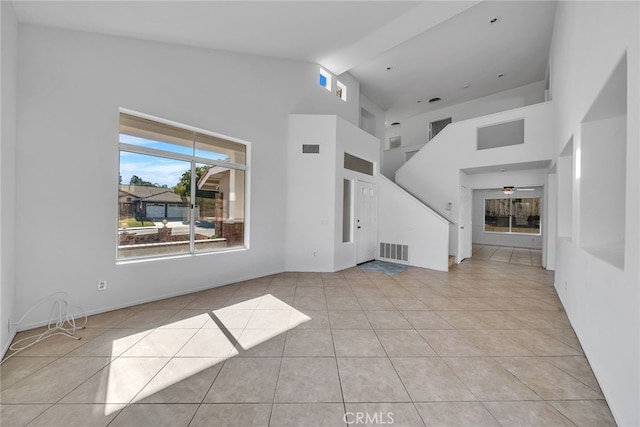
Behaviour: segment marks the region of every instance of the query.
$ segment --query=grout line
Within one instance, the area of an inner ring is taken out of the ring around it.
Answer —
[[[351,275],[345,276],[344,275],[327,277],[327,279],[342,279],[346,280],[346,285],[352,292],[356,302],[359,307],[361,312],[365,313],[366,318],[371,330],[382,348],[386,357],[382,356],[370,356],[377,358],[385,359],[391,363],[407,394],[415,410],[420,418],[424,420],[415,403],[420,401],[414,401],[408,391],[408,390],[391,359],[387,350],[379,340],[378,335],[382,330],[373,328],[360,302],[360,298],[368,298],[367,294],[358,297],[353,290],[349,281],[358,280],[364,280],[369,281],[372,288],[380,291],[384,295],[381,297],[392,303],[390,304],[395,308],[387,310],[398,312],[407,321],[405,313],[397,308],[391,301],[392,297],[386,295],[382,290],[384,288],[383,283],[392,280],[396,285],[410,293],[412,298],[416,298],[411,290],[416,289],[425,289],[437,295],[437,298],[447,298],[453,301],[459,298],[494,298],[490,296],[482,297],[484,296],[464,295],[471,289],[466,281],[475,277],[479,271],[462,267],[455,268],[453,274],[445,276],[434,274],[419,274],[421,270],[411,268],[405,278],[419,281],[421,286],[416,286],[405,288],[402,283],[397,281],[395,277],[381,277],[375,274],[362,276]],[[553,295],[558,296],[552,286],[550,289],[551,293],[547,292],[548,285],[544,284],[548,281],[547,276],[539,275],[531,278],[521,287],[512,288],[525,291],[515,296],[504,296],[504,298],[519,298],[545,302],[543,298],[548,298]],[[493,308],[490,310],[485,310],[473,309],[453,310],[453,312],[458,312],[465,313],[481,311],[482,312],[495,312],[504,313],[508,316],[520,320],[510,315],[520,312],[546,313],[546,310],[541,310],[530,307],[525,307],[520,309],[508,310],[502,310],[498,308]],[[334,351],[333,358],[335,362],[341,391],[343,409],[346,413],[346,404],[344,395],[343,386],[338,363],[338,357],[333,333],[335,328],[331,325],[327,306],[322,311],[326,312],[329,323],[328,328],[331,335],[333,350]],[[113,361],[118,359],[127,351],[138,343],[152,332],[160,328],[150,328],[147,334],[142,337],[104,366],[91,375],[75,388],[68,393],[71,393],[78,387],[95,376],[101,373],[110,366]],[[121,415],[121,412],[131,405],[140,393],[175,357],[169,357],[167,362],[153,375],[146,385],[142,386],[138,392],[124,408],[118,410],[116,414],[109,423]],[[284,353],[288,332],[287,332],[280,356],[280,364],[278,372],[278,379],[274,388],[269,417],[269,422],[271,422],[277,389],[279,381],[284,358]],[[225,365],[228,359],[225,359],[208,389],[204,394],[202,399],[192,416],[189,423],[193,422],[197,413],[203,406],[206,398]],[[533,331],[539,332],[550,338],[563,344],[574,349],[574,346],[566,343],[556,338],[541,331],[539,325],[532,324],[533,320],[531,318],[530,321],[525,323],[522,330]],[[446,362],[447,358],[440,355],[418,331],[412,324],[410,328],[404,330],[411,330],[417,332],[425,343],[434,350],[434,356],[415,356],[415,358],[429,357],[432,358],[437,357],[448,366]],[[498,278],[501,281],[508,281],[517,278],[516,276],[520,275],[522,270],[517,270],[511,269],[500,274]],[[481,356],[491,359],[503,369],[530,390],[537,395],[537,393],[523,381],[500,364],[497,359],[500,356]],[[539,356],[535,354],[530,356],[517,356],[520,357],[535,358],[539,359],[561,357],[580,357],[584,358],[584,354],[564,356],[560,355]],[[588,388],[596,392],[598,392],[575,376],[550,362],[545,363],[549,363],[570,377],[574,379]],[[404,310],[407,311],[425,311],[435,314],[446,322],[450,323],[445,319],[438,312],[447,312],[452,310]],[[83,346],[111,330],[116,330],[121,329],[114,325],[114,327],[106,327],[104,332],[83,344]],[[482,280],[492,280],[491,275],[496,275],[488,270],[482,273]],[[78,348],[60,357],[53,356],[55,361],[65,358],[75,357],[69,354]],[[598,399],[554,399],[557,400],[575,400],[590,401],[597,400],[607,402],[602,398]],[[54,406],[63,404],[58,401],[46,409],[41,414],[34,417],[32,421]],[[445,284],[441,281],[441,277],[453,278],[454,280]],[[544,329],[570,329],[572,328],[551,327],[555,325],[547,325]],[[492,417],[496,418],[488,409],[484,401],[479,401]],[[325,302],[328,292],[324,286],[324,280],[322,285]],[[467,389],[469,389],[467,385],[459,378],[457,373],[452,370],[454,374]],[[446,331],[454,331],[459,333],[463,329],[454,328]],[[358,310],[354,307],[343,311],[353,312]],[[529,251],[529,256],[533,265],[533,252]],[[267,287],[275,280],[276,275],[273,275]],[[254,297],[237,295],[237,297],[249,299]],[[514,250],[511,248],[510,262],[514,255]],[[450,358],[466,358],[463,356],[447,356]],[[481,330],[504,330],[495,328],[483,329]],[[296,281],[301,279],[300,274],[296,274]],[[502,289],[506,286],[496,286],[496,289]],[[32,373],[32,375],[44,368],[42,367]],[[235,402],[231,404],[244,404],[244,402]],[[437,286],[436,290],[430,287],[435,284]],[[559,310],[564,313],[562,306],[559,306]],[[399,356],[397,357],[412,358],[411,356]],[[294,404],[296,402],[283,402],[281,403]],[[548,402],[542,399],[535,402]],[[243,285],[241,285],[234,294],[234,296]],[[187,340],[183,346],[187,344],[191,340]],[[203,329],[204,325],[197,329],[199,330]],[[394,329],[385,329],[385,331],[391,331]],[[525,265],[518,265],[524,267],[530,267]],[[283,278],[288,278],[291,276],[283,276]],[[495,248],[494,254],[499,249]],[[185,329],[195,329],[197,328],[182,328]],[[380,284],[377,280],[383,280]],[[519,330],[511,328],[507,330]],[[476,358],[480,356],[468,356]],[[76,356],[79,357],[89,357],[87,356]],[[475,394],[470,390],[469,391],[475,396]],[[99,404],[105,405],[105,402]],[[462,280],[462,282],[456,281],[457,280]],[[376,403],[374,402],[365,402],[368,403]],[[379,402],[382,403],[390,403],[388,402]],[[299,403],[302,404],[310,404],[308,403]],[[561,412],[556,409],[559,412],[564,416]],[[298,287],[296,282],[296,288]],[[537,318],[535,323],[537,324]]]

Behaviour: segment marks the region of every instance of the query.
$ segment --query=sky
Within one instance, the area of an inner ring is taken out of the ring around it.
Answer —
[[[177,160],[156,156],[126,152],[121,150],[120,153],[120,173],[123,184],[129,184],[132,175],[136,175],[143,180],[157,184],[172,187],[176,185],[185,171],[190,170],[190,163],[185,161]],[[123,134],[120,134],[120,142],[149,148],[153,148],[182,154],[193,155],[193,148],[146,139]],[[211,151],[206,152],[197,150],[196,155],[215,160],[227,160],[226,156],[211,152]]]

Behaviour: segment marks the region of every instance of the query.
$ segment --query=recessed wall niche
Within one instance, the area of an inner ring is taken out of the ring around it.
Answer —
[[[524,119],[519,119],[517,120],[481,127],[477,129],[477,150],[483,150],[509,146],[513,145],[524,144]]]
[[[558,237],[571,241],[573,236],[573,194],[574,172],[573,135],[570,139],[560,154],[557,162],[558,196],[558,205],[557,203],[558,218],[557,229]]]
[[[626,192],[627,112],[627,61],[625,55],[618,64],[587,113],[581,124],[581,143],[576,149],[576,179],[580,179],[580,246],[586,251],[617,268],[624,269],[625,242]]]

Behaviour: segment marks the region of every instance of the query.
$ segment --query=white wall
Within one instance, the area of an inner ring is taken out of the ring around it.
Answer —
[[[555,286],[618,424],[627,426],[640,425],[640,342],[640,249],[639,167],[640,157],[639,107],[640,45],[638,2],[559,2],[551,48],[551,62],[550,89],[556,108],[554,150],[557,157],[573,134],[573,153],[581,148],[581,123],[626,50],[627,58],[627,88],[626,161],[624,269],[618,268],[580,248],[580,219],[581,215],[580,180],[572,176],[573,196],[572,234],[568,237],[564,227],[559,231],[563,238],[558,238]],[[615,166],[608,164],[589,165],[591,174],[615,174]]]
[[[360,103],[361,109],[365,109],[368,113],[373,115],[375,122],[374,126],[375,130],[372,132],[367,131],[378,139],[379,151],[378,157],[382,159],[384,148],[383,141],[385,137],[385,112],[365,96],[360,93]],[[362,122],[360,128],[364,129]],[[381,165],[379,165],[379,169],[381,170]],[[382,163],[381,159],[379,163]]]
[[[555,166],[548,175],[547,182],[545,189],[544,208],[544,213],[546,220],[546,231],[543,235],[543,250],[544,256],[542,262],[545,269],[553,271],[556,267],[556,238],[558,230],[558,178],[557,169]]]
[[[336,179],[336,116],[300,115],[289,115],[288,145],[286,160],[287,177],[286,192],[286,227],[285,265],[286,271],[333,271],[334,255],[334,233],[336,218],[334,214],[336,201],[333,192]],[[316,144],[320,145],[318,154],[302,153],[302,144]]]
[[[374,163],[376,172],[379,161],[379,139],[339,117],[326,115],[304,115],[294,114],[289,117],[287,160],[287,201],[286,216],[287,226],[285,251],[286,255],[286,270],[291,271],[316,271],[331,272],[355,266],[355,242],[342,243],[342,213],[343,179],[363,179],[373,181],[374,177],[343,169],[345,151]],[[302,153],[302,144],[320,144],[319,154]]]
[[[553,120],[553,104],[547,102],[459,122],[453,123],[445,128],[435,139],[425,146],[396,172],[396,182],[440,213],[444,215],[455,224],[459,223],[458,214],[458,204],[461,181],[460,170],[496,165],[504,165],[551,160],[552,129],[549,125]],[[486,150],[476,150],[476,132],[478,127],[513,120],[525,118],[525,143],[517,145]],[[452,255],[458,255],[457,240],[457,227],[451,225],[449,250]],[[447,209],[448,203],[452,203],[450,211]]]
[[[16,172],[21,178],[17,183],[16,255],[17,311],[22,312],[36,300],[58,290],[68,291],[73,302],[89,312],[96,312],[283,271],[285,267],[286,159],[287,119],[289,113],[336,114],[357,125],[359,117],[358,90],[354,82],[345,81],[351,95],[346,103],[319,86],[317,65],[202,49],[25,25],[20,25],[18,49],[18,138]],[[224,253],[176,257],[155,261],[116,263],[115,255],[117,212],[118,152],[118,107],[126,108],[252,142],[252,162],[250,186],[250,249]],[[97,293],[95,282],[100,279],[108,280],[108,291]],[[47,308],[35,313],[31,325],[43,321],[48,313]],[[55,206],[45,218],[36,206]],[[92,216],[86,217],[86,206],[91,206]]]
[[[0,354],[4,354],[12,339],[15,329],[9,331],[7,326],[10,317],[16,321],[15,300],[15,282],[16,278],[15,265],[15,228],[16,212],[15,208],[16,186],[16,105],[17,57],[18,26],[12,3],[4,1],[0,3],[0,49],[1,53],[0,64],[0,139],[0,240]]]
[[[395,178],[395,173],[406,161],[406,156],[408,152],[416,151],[422,148],[426,143],[421,143],[416,145],[404,146],[384,151],[383,155],[382,170],[383,175],[393,181]]]
[[[396,128],[400,128],[401,141],[402,147],[384,151],[382,171],[384,175],[393,180],[395,171],[405,162],[405,151],[413,151],[415,146],[422,147],[428,140],[430,122],[451,117],[453,122],[457,122],[538,103],[544,102],[545,81],[540,81],[470,101],[434,110],[408,118],[402,121],[400,126],[386,128],[387,133],[385,136],[384,145],[388,150],[388,138],[398,133]]]
[[[525,248],[538,249],[542,249],[542,234],[538,235],[528,234],[510,234],[490,232],[484,232],[485,199],[506,198],[522,198],[539,197],[541,200],[540,206],[544,209],[543,197],[545,192],[540,188],[536,187],[536,191],[526,192],[517,192],[509,196],[505,195],[501,191],[491,190],[473,190],[472,240],[474,244],[479,244]],[[547,228],[546,218],[544,210],[540,213],[541,219],[541,231]]]
[[[408,245],[409,249],[408,265],[443,271],[448,271],[449,237],[449,223],[444,219],[381,174],[377,179],[379,199],[379,231],[378,240],[382,242]]]

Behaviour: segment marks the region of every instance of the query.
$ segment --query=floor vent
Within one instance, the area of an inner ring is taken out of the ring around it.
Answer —
[[[390,259],[402,261],[408,261],[408,245],[395,244],[391,243],[384,243],[380,242],[380,257]]]

